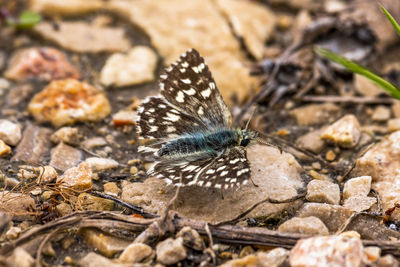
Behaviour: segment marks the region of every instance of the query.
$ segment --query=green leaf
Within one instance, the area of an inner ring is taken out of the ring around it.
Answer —
[[[35,12],[29,11],[23,11],[17,19],[12,18],[8,18],[7,21],[7,23],[9,26],[13,26],[19,28],[30,28],[34,26],[41,21],[42,18],[41,15]]]
[[[388,19],[391,23],[399,36],[400,36],[400,26],[389,12],[381,5],[380,6],[382,10],[385,14]]]
[[[387,81],[381,77],[375,74],[366,68],[339,55],[331,51],[324,49],[320,47],[315,47],[314,50],[317,54],[328,59],[337,63],[343,66],[352,72],[359,74],[369,79],[374,82],[380,87],[390,94],[393,97],[400,100],[400,89],[391,83]]]

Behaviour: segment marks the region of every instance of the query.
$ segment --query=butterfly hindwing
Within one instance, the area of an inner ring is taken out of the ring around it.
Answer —
[[[247,183],[250,178],[250,167],[246,155],[246,150],[243,148],[238,146],[229,149],[220,155],[214,158],[209,158],[192,161],[186,161],[178,163],[163,161],[155,163],[150,170],[148,174],[164,179],[167,183],[171,183],[177,186],[185,186],[196,185],[204,187],[210,187],[228,189],[226,188],[237,187]]]

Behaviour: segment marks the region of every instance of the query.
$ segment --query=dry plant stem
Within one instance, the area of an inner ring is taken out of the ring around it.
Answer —
[[[243,218],[253,210],[260,205],[267,202],[269,203],[276,204],[280,204],[293,202],[306,196],[306,192],[303,193],[299,194],[292,198],[285,200],[280,201],[269,198],[268,198],[256,203],[247,210],[239,215],[233,219],[228,221],[221,222],[216,224],[210,224],[213,226],[217,226],[229,224],[233,224]]]
[[[111,200],[121,205],[122,206],[127,208],[131,210],[136,213],[143,215],[150,218],[154,218],[159,217],[158,215],[146,212],[144,209],[138,206],[130,204],[110,195],[97,191],[92,191],[93,194],[97,196],[102,198]]]
[[[376,197],[377,201],[378,210],[378,214],[379,216],[383,216],[383,211],[382,204],[379,193],[374,189],[372,189],[370,190],[372,194]]]
[[[172,233],[175,232],[175,228],[172,224],[171,226],[170,220],[168,220],[169,212],[174,204],[179,194],[180,188],[181,187],[177,187],[174,197],[170,200],[160,218],[152,223],[149,227],[138,236],[137,237],[134,242],[137,243],[142,243],[149,244],[163,236],[168,232]],[[181,179],[183,177],[180,177],[180,181]]]
[[[210,230],[209,223],[206,223],[205,226],[205,231],[208,237],[209,241],[209,249],[208,247],[205,251],[209,253],[212,259],[214,264],[216,264],[216,257],[215,253],[213,249],[214,244],[212,234]]]
[[[344,96],[324,96],[306,95],[301,98],[302,101],[307,102],[326,102],[347,103],[368,104],[392,104],[394,100],[393,101],[393,98],[384,97],[386,98],[378,97],[366,97]]]
[[[38,249],[36,253],[35,267],[40,267],[42,266],[41,261],[41,256],[44,248],[47,242],[58,233],[60,232],[60,229],[55,229],[55,230],[48,234],[47,235],[42,241],[40,244]]]
[[[70,229],[72,225],[78,227],[83,226],[99,227],[102,230],[109,229],[110,233],[122,228],[130,227],[132,231],[140,232],[146,229],[155,221],[160,219],[149,219],[135,218],[129,215],[125,215],[112,212],[103,212],[88,211],[75,213],[60,219],[35,228],[25,233],[19,238],[11,243],[5,244],[0,249],[0,254],[4,255],[8,253],[16,247],[36,238],[40,238],[51,231],[60,228],[60,231]],[[210,231],[214,239],[218,239],[220,242],[240,244],[254,244],[266,246],[287,248],[289,249],[294,246],[299,239],[309,237],[305,235],[279,232],[257,227],[251,228],[227,225],[215,226],[210,227]],[[179,230],[186,226],[188,226],[197,231],[202,235],[206,235],[205,226],[207,222],[203,221],[190,219],[180,217],[176,212],[170,211],[167,218],[167,223],[176,230]],[[391,254],[400,259],[400,241],[362,240],[364,246],[379,246],[382,250],[382,254]],[[109,224],[112,220],[112,226],[108,228],[103,228],[105,224]],[[107,223],[100,223],[104,220]]]
[[[336,232],[337,235],[343,233],[348,227],[354,219],[361,215],[365,215],[373,217],[379,217],[378,215],[367,212],[354,212],[345,222]]]

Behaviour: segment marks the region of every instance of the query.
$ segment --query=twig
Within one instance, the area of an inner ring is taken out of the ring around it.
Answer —
[[[303,194],[299,194],[289,199],[283,200],[281,201],[268,198],[256,203],[251,207],[247,210],[236,217],[235,218],[228,221],[221,222],[216,224],[212,224],[213,226],[217,226],[229,224],[232,224],[238,221],[243,218],[253,210],[260,205],[267,202],[274,204],[280,204],[293,202],[304,197],[307,194],[305,193],[301,193]]]
[[[383,98],[375,97],[368,97],[346,96],[338,96],[332,95],[326,96],[306,95],[301,98],[302,101],[311,102],[329,102],[348,103],[369,104],[392,104],[393,102],[393,98],[389,98],[387,97]]]
[[[109,227],[109,232],[114,234],[121,224],[125,227],[131,227],[132,231],[140,232],[147,228],[158,219],[153,219],[135,218],[129,215],[125,215],[113,212],[104,212],[86,211],[72,214],[60,219],[35,228],[24,234],[16,240],[3,246],[0,250],[0,254],[4,255],[8,253],[14,248],[23,244],[35,238],[39,238],[50,231],[59,228],[66,230],[72,226],[81,227],[87,226],[96,227],[96,221],[106,220],[114,223]],[[223,225],[219,226],[213,226],[209,228],[213,238],[225,243],[246,244],[276,247],[281,247],[289,249],[294,246],[299,239],[309,237],[308,235],[279,232],[257,227],[250,228],[230,225]],[[169,225],[173,226],[175,232],[186,226],[188,226],[197,231],[202,235],[206,235],[205,227],[206,221],[184,218],[180,217],[176,212],[170,210],[167,220]],[[382,250],[382,254],[391,254],[400,259],[400,241],[362,240],[363,244],[369,246],[379,246]],[[101,223],[101,227],[105,226]]]
[[[111,200],[133,211],[138,214],[140,214],[149,218],[154,218],[159,217],[158,215],[154,214],[144,211],[144,209],[138,206],[130,204],[110,195],[97,191],[92,191],[93,194],[97,196],[102,198]]]

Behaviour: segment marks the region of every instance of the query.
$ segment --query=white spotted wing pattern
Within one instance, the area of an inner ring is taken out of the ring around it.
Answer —
[[[254,135],[244,130],[232,128],[230,113],[204,60],[195,49],[191,49],[182,55],[176,63],[172,64],[160,78],[160,95],[147,98],[142,103],[138,110],[137,130],[140,138],[145,140],[145,146],[139,147],[139,151],[150,152],[154,153],[156,161],[147,173],[178,186],[189,186],[193,185],[225,189],[246,184],[250,178],[250,168],[244,147]]]

